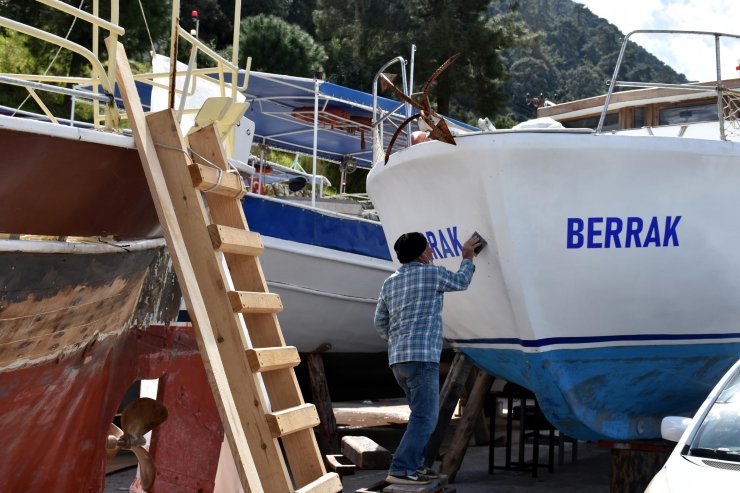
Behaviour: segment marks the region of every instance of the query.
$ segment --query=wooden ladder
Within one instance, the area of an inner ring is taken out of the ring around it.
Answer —
[[[339,475],[327,472],[312,429],[320,422],[315,407],[304,402],[293,369],[300,361],[296,348],[285,345],[276,314],[283,309],[278,294],[269,293],[258,257],[264,249],[259,234],[249,231],[240,200],[246,192],[240,176],[228,172],[228,164],[214,124],[199,130],[188,136],[192,161],[172,109],[144,116],[123,47],[119,44],[107,47],[116,63],[117,79],[152,195],[198,340],[200,350],[244,491],[278,493],[336,493],[342,490]]]

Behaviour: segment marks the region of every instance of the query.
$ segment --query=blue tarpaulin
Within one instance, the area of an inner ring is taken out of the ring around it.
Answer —
[[[313,154],[313,128],[314,124],[315,84],[314,79],[257,72],[252,71],[249,77],[249,83],[244,95],[251,104],[245,115],[255,123],[254,144],[264,143],[273,148],[309,155]],[[339,163],[348,156],[352,156],[360,167],[368,168],[372,167],[372,133],[371,126],[373,98],[371,94],[327,82],[319,82],[318,93],[319,114],[318,118],[317,153],[318,158]],[[398,125],[406,119],[406,110],[403,106],[396,109],[384,125],[383,148],[386,149]],[[144,109],[148,110],[150,104],[151,86],[138,80],[136,84]],[[399,102],[378,96],[378,106],[387,112],[393,111]],[[407,144],[406,131],[397,139],[394,149],[399,150]],[[448,119],[461,127],[478,130],[474,127]],[[238,85],[243,85],[243,72],[239,76]],[[225,73],[224,78],[228,83],[231,78],[229,73]],[[116,88],[116,98],[122,108],[118,91]],[[419,129],[414,122],[411,131]],[[416,110],[411,108],[411,114],[416,114]]]

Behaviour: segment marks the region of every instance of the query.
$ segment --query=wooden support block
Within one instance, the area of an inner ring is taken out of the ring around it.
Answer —
[[[291,346],[280,347],[249,349],[246,351],[248,361],[253,372],[263,372],[295,367],[300,363],[300,357],[296,348]]]
[[[231,253],[252,256],[258,256],[262,254],[264,250],[264,246],[259,233],[237,228],[222,225],[210,224],[208,229],[214,248],[219,251],[226,253]]]
[[[334,473],[327,473],[310,483],[300,488],[295,490],[295,493],[337,493],[342,491],[343,487],[338,474]]]
[[[235,199],[240,199],[246,195],[246,189],[243,180],[240,175],[232,173],[225,172],[212,167],[196,164],[188,166],[189,171],[193,182],[193,186],[199,190],[207,193],[211,193]]]
[[[357,466],[348,461],[343,455],[339,454],[327,454],[326,457],[328,465],[330,469],[340,475],[340,477],[348,475],[353,475]]]
[[[360,469],[386,469],[390,466],[391,458],[389,451],[369,438],[362,436],[344,436],[341,442],[341,452],[346,457]]]
[[[317,426],[320,422],[318,416],[315,406],[312,404],[304,404],[287,409],[267,414],[266,417],[270,430],[275,438],[284,436],[298,431]]]
[[[277,313],[283,310],[283,306],[278,294],[272,293],[260,293],[240,291],[233,291],[228,293],[228,296],[234,312],[239,313],[269,313],[267,314]]]

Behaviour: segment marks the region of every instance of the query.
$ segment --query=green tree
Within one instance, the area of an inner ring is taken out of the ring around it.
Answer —
[[[323,65],[327,58],[324,49],[313,40],[310,35],[297,26],[274,16],[259,15],[242,20],[240,35],[240,43],[241,65],[245,62],[247,56],[252,56],[252,68],[256,70],[296,76],[313,77],[315,71],[323,69]]]
[[[491,17],[486,15],[489,2],[485,0],[410,0],[395,2],[375,2],[368,0],[317,0],[317,10],[313,13],[318,39],[326,45],[329,56],[327,70],[332,81],[366,90],[375,73],[383,63],[400,54],[408,53],[412,43],[418,46],[415,68],[416,80],[415,89],[419,90],[435,70],[451,55],[460,51],[461,56],[437,81],[432,92],[432,98],[439,112],[449,113],[453,98],[467,95],[466,105],[478,112],[492,114],[507,101],[503,88],[506,70],[498,50],[514,46],[527,30],[508,13]]]

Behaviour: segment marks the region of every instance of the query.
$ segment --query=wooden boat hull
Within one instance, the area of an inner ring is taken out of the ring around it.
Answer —
[[[0,243],[0,433],[4,436],[0,480],[4,491],[53,491],[74,492],[102,490],[105,466],[105,440],[111,423],[127,389],[141,378],[156,378],[164,372],[168,361],[177,357],[177,344],[171,348],[152,340],[148,327],[155,322],[161,325],[176,316],[180,295],[163,241],[150,241],[129,245],[129,251],[119,247],[5,240]],[[198,354],[192,343],[184,352]]]
[[[0,233],[63,236],[113,236],[123,239],[155,238],[162,235],[142,168],[131,137],[8,117],[0,116],[0,147],[3,151],[0,191],[4,206],[0,209]]]

